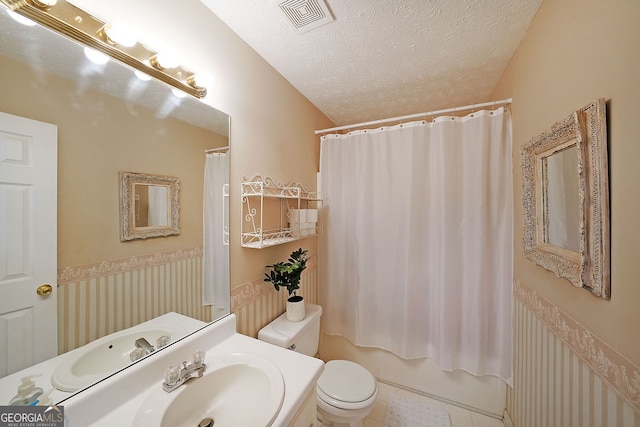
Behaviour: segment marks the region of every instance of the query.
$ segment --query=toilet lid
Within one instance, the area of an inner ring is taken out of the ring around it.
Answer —
[[[344,360],[333,360],[326,363],[324,370],[317,382],[317,387],[325,394],[331,398],[338,401],[350,403],[362,402],[373,396],[376,391],[376,383],[375,379],[371,373],[363,367],[355,363]]]

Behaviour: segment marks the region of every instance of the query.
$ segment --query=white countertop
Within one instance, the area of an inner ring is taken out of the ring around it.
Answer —
[[[130,425],[136,412],[149,393],[161,387],[164,371],[168,366],[188,359],[196,350],[206,350],[208,359],[222,354],[235,353],[245,353],[256,354],[266,358],[273,362],[281,372],[285,385],[285,393],[282,406],[272,425],[276,427],[286,427],[291,421],[307,395],[312,391],[324,367],[324,363],[320,360],[236,333],[236,316],[232,314],[225,317],[171,346],[161,350],[152,358],[147,358],[80,393],[62,402],[70,427],[89,426],[111,427],[115,425],[122,426]]]

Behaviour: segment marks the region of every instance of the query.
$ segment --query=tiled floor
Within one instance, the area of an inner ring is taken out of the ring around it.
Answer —
[[[425,402],[431,404],[443,407],[449,412],[452,423],[452,427],[503,427],[503,423],[495,418],[489,417],[454,406],[416,394],[384,384],[378,382],[379,388],[379,393],[377,402],[371,414],[365,420],[364,427],[383,427],[383,423],[386,411],[387,402],[392,394],[398,394],[402,396],[408,396]]]

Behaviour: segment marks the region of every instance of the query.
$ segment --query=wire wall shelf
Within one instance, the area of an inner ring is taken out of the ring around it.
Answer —
[[[296,182],[283,183],[261,175],[257,175],[250,179],[243,178],[241,184],[242,217],[241,238],[241,246],[258,249],[286,243],[321,234],[323,229],[322,220],[322,198],[320,193],[308,191],[303,185]]]

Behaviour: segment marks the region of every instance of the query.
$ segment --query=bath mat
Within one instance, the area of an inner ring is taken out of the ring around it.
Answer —
[[[444,408],[411,398],[397,395],[392,395],[387,405],[387,410],[385,416],[383,427],[451,427],[451,422],[449,414]]]

